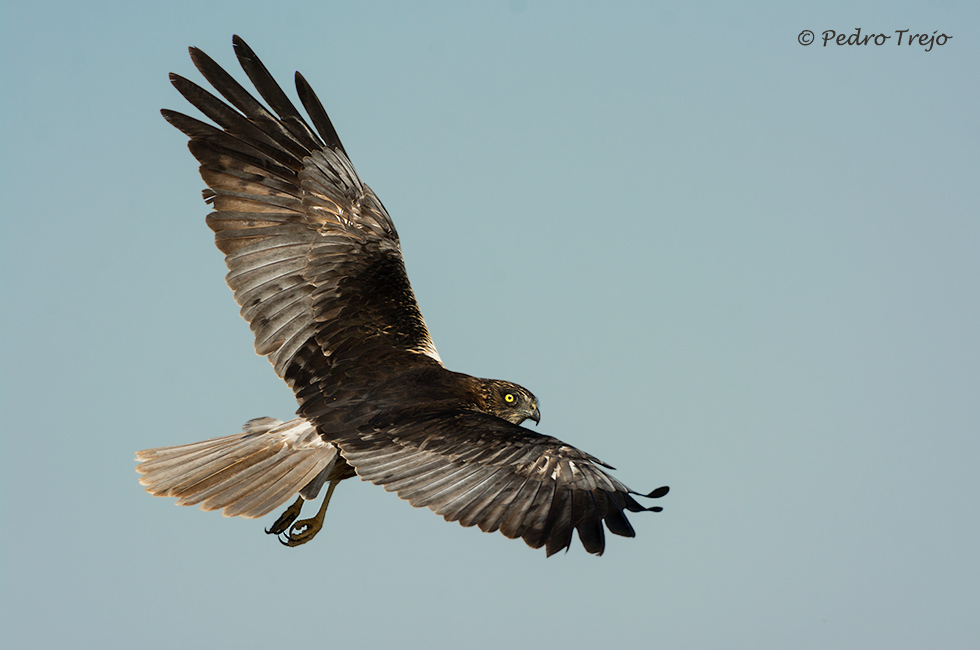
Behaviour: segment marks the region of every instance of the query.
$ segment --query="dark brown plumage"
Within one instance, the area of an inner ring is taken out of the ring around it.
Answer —
[[[226,515],[260,517],[300,494],[269,530],[291,546],[308,542],[320,529],[326,507],[337,483],[355,474],[460,524],[503,533],[552,554],[570,545],[574,530],[589,553],[602,554],[605,530],[630,538],[635,534],[623,511],[660,511],[659,507],[644,508],[632,497],[636,494],[600,468],[612,468],[578,449],[520,426],[525,419],[540,420],[537,400],[529,390],[510,382],[477,378],[445,369],[428,332],[408,281],[394,225],[375,193],[358,178],[327,114],[303,77],[296,73],[297,93],[316,130],[310,127],[246,43],[235,36],[234,45],[240,64],[271,112],[203,52],[191,47],[191,60],[225,101],[178,75],[170,75],[176,89],[218,127],[168,109],[163,116],[186,135],[207,187],[205,198],[215,210],[206,218],[229,267],[227,280],[255,336],[257,353],[266,356],[297,396],[299,418],[286,423],[266,417],[248,422],[242,433],[197,443],[139,451],[141,481],[154,495],[178,497],[178,504],[224,510]],[[316,498],[325,483],[330,486],[316,517],[297,521],[304,501]],[[644,496],[655,498],[667,494],[666,486]]]

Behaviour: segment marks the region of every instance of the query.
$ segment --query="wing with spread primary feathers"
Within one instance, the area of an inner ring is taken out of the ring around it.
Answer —
[[[395,228],[376,194],[358,178],[325,111],[303,77],[296,73],[297,92],[316,130],[310,127],[246,43],[236,36],[234,42],[237,58],[270,111],[202,51],[191,47],[191,56],[196,66],[226,102],[177,74],[170,79],[183,96],[218,126],[169,110],[161,111],[167,120],[190,137],[189,148],[201,164],[200,171],[209,188],[204,195],[214,208],[207,220],[230,269],[227,280],[255,336],[256,352],[267,356],[278,374],[297,391],[305,386],[312,375],[329,376],[330,356],[342,349],[347,356],[368,356],[379,350],[404,350],[421,353],[441,362],[425,326],[407,278]]]
[[[372,433],[362,431],[359,438],[337,441],[342,454],[361,478],[381,485],[417,507],[427,507],[447,519],[468,527],[476,525],[485,532],[499,531],[509,538],[522,538],[531,548],[545,547],[549,556],[569,546],[575,530],[587,552],[601,555],[605,546],[603,523],[614,534],[633,538],[634,531],[623,511],[661,511],[660,507],[644,508],[631,496],[637,494],[598,467],[603,462],[555,438],[544,436],[482,412],[440,412],[426,417],[410,417]],[[667,488],[660,488],[643,497],[658,498],[667,493]]]

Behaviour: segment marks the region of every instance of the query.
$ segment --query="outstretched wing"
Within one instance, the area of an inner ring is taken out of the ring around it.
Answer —
[[[349,360],[394,349],[425,354],[441,363],[418,308],[406,274],[395,227],[375,193],[359,179],[323,107],[301,74],[296,74],[297,92],[316,130],[310,127],[244,40],[234,36],[235,54],[269,110],[202,51],[191,47],[191,60],[227,103],[179,75],[170,75],[175,88],[218,126],[166,109],[163,117],[190,137],[189,149],[201,164],[200,172],[208,187],[204,197],[215,209],[207,219],[230,271],[227,280],[254,334],[257,353],[267,356],[278,374],[298,392],[315,376],[330,376],[331,357],[342,352]]]
[[[448,520],[490,532],[498,530],[509,538],[522,538],[531,548],[545,547],[549,556],[569,547],[574,529],[588,552],[601,555],[605,547],[604,526],[614,534],[632,538],[635,533],[624,512],[661,511],[660,507],[643,508],[632,496],[637,494],[598,467],[601,461],[552,437],[541,435],[482,412],[445,412],[390,426],[373,433],[362,432],[359,438],[337,442],[345,459],[353,466],[360,477],[381,485],[417,507],[427,507]],[[657,498],[667,493],[666,486],[643,496]]]

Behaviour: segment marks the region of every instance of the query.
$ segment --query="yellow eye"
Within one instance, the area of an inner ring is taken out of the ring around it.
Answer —
[[[516,398],[513,394],[509,393],[506,393],[504,397],[505,401],[509,404],[514,402]]]

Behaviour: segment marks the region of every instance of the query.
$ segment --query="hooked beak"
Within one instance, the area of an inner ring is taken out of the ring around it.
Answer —
[[[536,425],[540,423],[541,415],[538,407],[535,405],[534,409],[528,418],[534,421]]]

